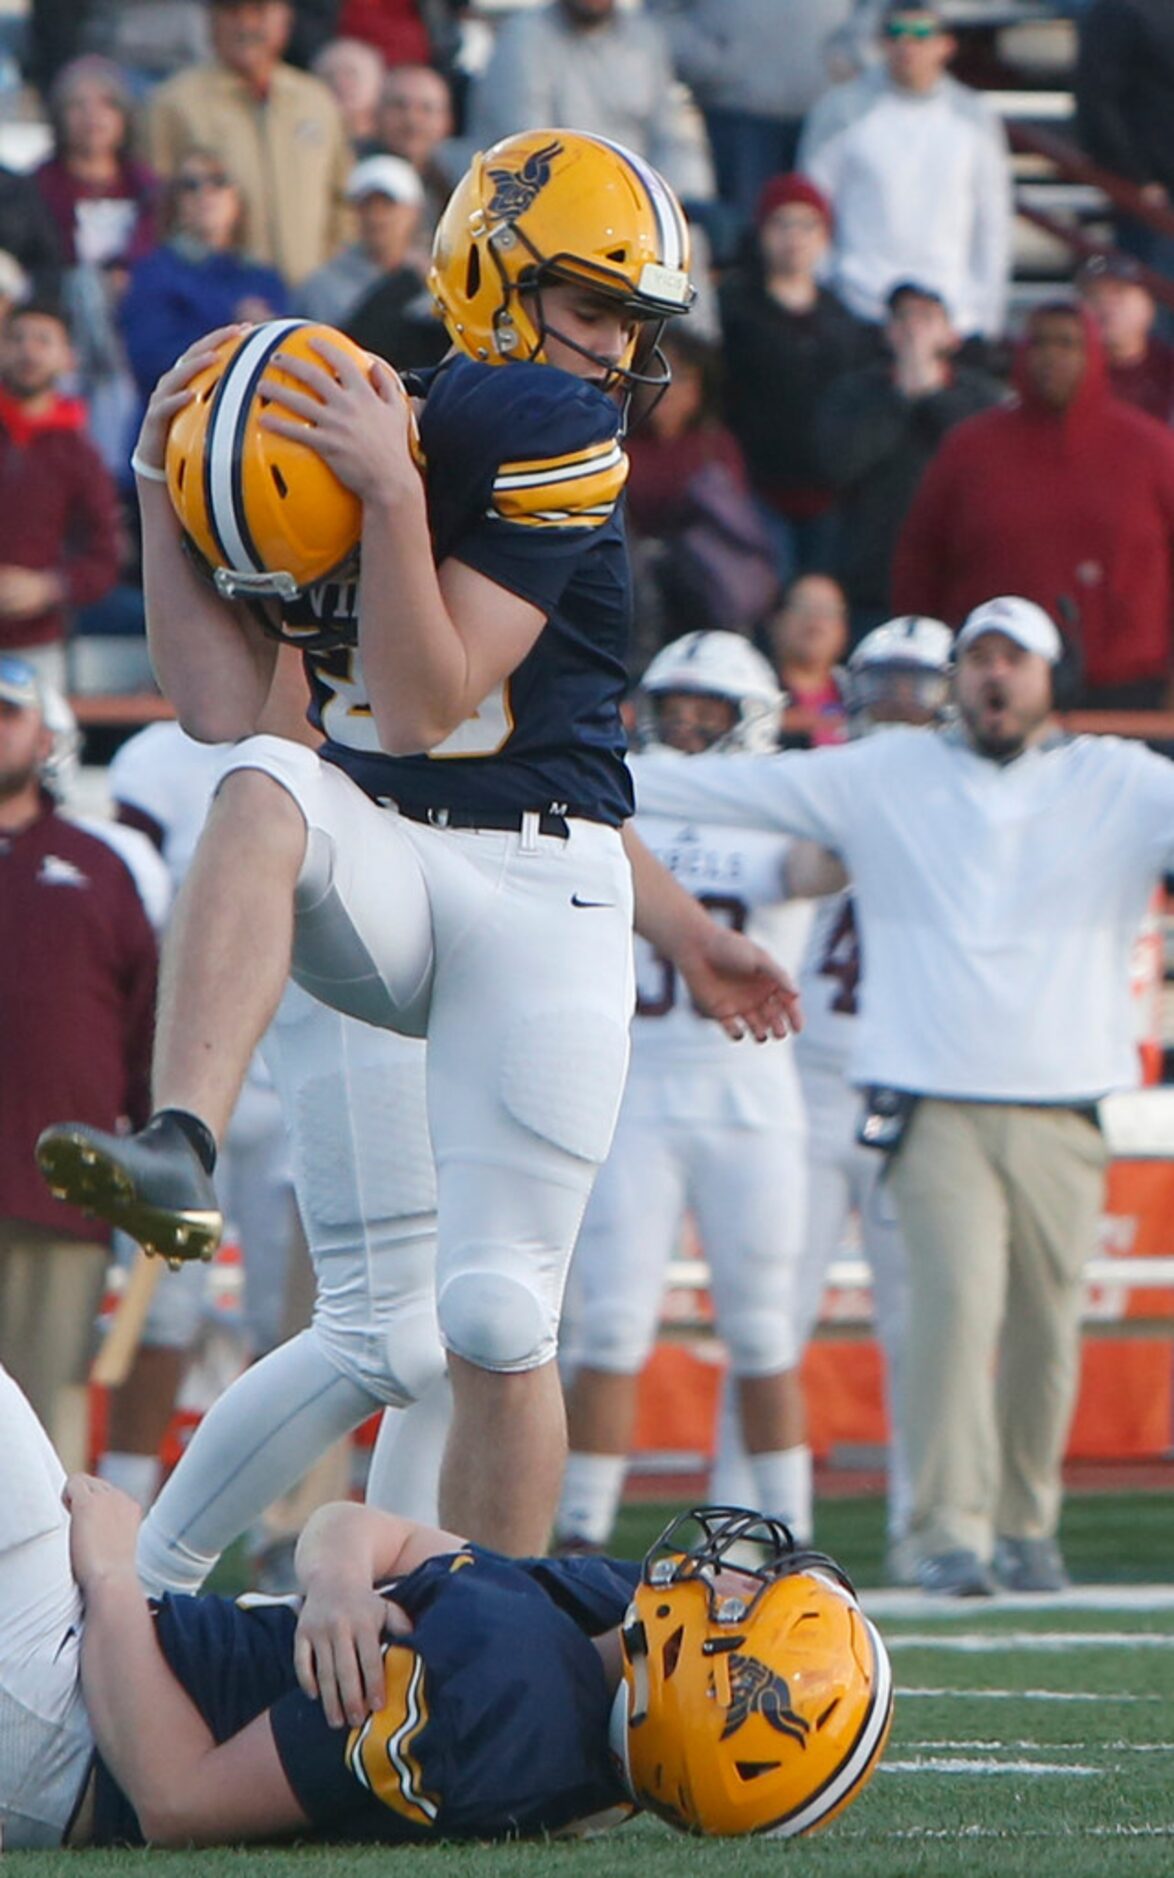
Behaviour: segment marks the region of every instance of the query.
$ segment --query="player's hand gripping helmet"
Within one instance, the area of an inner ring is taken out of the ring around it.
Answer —
[[[860,641],[849,658],[842,685],[851,735],[860,736],[887,725],[941,723],[948,714],[951,687],[953,634],[941,620],[922,616],[901,616],[881,624]]]
[[[611,1744],[632,1797],[676,1827],[704,1835],[761,1833],[784,1837],[810,1832],[826,1824],[858,1795],[876,1768],[888,1736],[892,1711],[892,1675],[885,1647],[840,1568],[822,1554],[797,1548],[788,1529],[778,1521],[739,1509],[710,1505],[683,1515],[669,1525],[644,1560],[641,1582],[622,1624],[623,1676],[612,1711]]]
[[[734,709],[731,729],[717,736],[708,748],[721,751],[770,752],[778,747],[781,712],[786,700],[768,660],[741,635],[724,631],[694,631],[662,648],[650,662],[641,680],[637,700],[637,722],[641,749],[666,747],[659,722],[662,701],[672,693],[686,693],[720,698]]]
[[[222,597],[289,600],[342,567],[357,547],[363,518],[359,498],[340,481],[312,446],[263,429],[257,421],[267,402],[258,389],[262,376],[283,377],[272,361],[275,351],[323,364],[314,344],[324,339],[346,352],[366,371],[371,357],[334,328],[301,320],[281,319],[265,322],[222,344],[217,361],[192,380],[193,399],[174,418],[167,440],[166,469],[171,500],[188,540],[208,567]]]
[[[601,361],[626,389],[667,384],[668,367],[655,347],[664,319],[687,312],[696,293],[688,277],[689,251],[686,221],[672,189],[653,167],[617,143],[574,131],[538,129],[510,136],[475,158],[449,200],[435,234],[429,284],[454,345],[473,358],[492,365],[514,360],[545,361],[541,288],[546,281],[570,281],[615,299],[642,324],[618,367]]]

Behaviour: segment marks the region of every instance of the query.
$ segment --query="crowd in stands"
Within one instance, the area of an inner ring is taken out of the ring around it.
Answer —
[[[813,572],[837,582],[848,599],[849,649],[898,605],[960,620],[975,588],[926,565],[923,507],[904,531],[912,500],[949,436],[962,482],[929,482],[943,501],[998,512],[1005,456],[1028,416],[1058,455],[1070,544],[1010,558],[1017,590],[1066,616],[1100,698],[1161,702],[1170,652],[1166,495],[1148,482],[1140,547],[1103,512],[1099,434],[1087,414],[1109,397],[1139,408],[1142,457],[1164,464],[1174,403],[1174,359],[1149,267],[1163,263],[1162,234],[1122,217],[1118,245],[1092,255],[1056,293],[1057,307],[1085,310],[1071,399],[1049,404],[1031,390],[1031,333],[1010,307],[1012,212],[1008,137],[981,94],[951,75],[959,43],[940,6],[873,1],[563,0],[469,10],[451,0],[171,0],[166,4],[90,0],[84,7],[32,4],[23,48],[27,93],[48,124],[50,152],[30,174],[0,169],[0,301],[29,302],[63,321],[70,348],[57,367],[62,402],[32,417],[38,430],[76,422],[80,409],[105,469],[86,477],[89,503],[122,502],[121,565],[105,575],[112,599],[70,571],[85,547],[64,495],[60,539],[38,550],[72,612],[2,613],[3,644],[19,651],[74,632],[140,630],[129,453],[144,401],[160,372],[196,335],[226,322],[292,313],[333,324],[406,370],[436,362],[446,343],[425,286],[432,229],[470,152],[521,126],[560,122],[619,140],[664,170],[692,220],[698,300],[686,335],[673,338],[676,387],[633,438],[629,505],[640,576],[632,677],[681,629],[736,629],[769,651],[769,624],[789,583]],[[1099,0],[1082,13],[1076,91],[1086,145],[1160,209],[1169,201],[1169,141],[1158,104],[1174,86],[1168,21],[1144,0]],[[5,371],[5,430],[13,404],[28,401]],[[930,558],[962,551],[951,527]],[[1041,521],[1030,501],[1020,523],[1030,537]]]
[[[1019,595],[1056,619],[1068,639],[1074,678],[1064,701],[1114,709],[1161,708],[1174,693],[1174,352],[1153,282],[1172,255],[1169,236],[1124,218],[1118,244],[1087,257],[1022,315],[1012,305],[1012,169],[1005,128],[980,93],[951,75],[958,43],[937,0],[548,0],[470,9],[453,0],[31,0],[23,73],[49,130],[49,154],[30,172],[0,171],[0,654],[24,658],[46,686],[68,691],[70,634],[142,630],[130,453],[151,386],[193,339],[222,324],[294,315],[330,323],[405,371],[436,364],[448,346],[425,283],[432,229],[471,152],[521,128],[562,124],[618,140],[661,169],[683,199],[694,233],[699,295],[694,317],[663,339],[673,382],[627,439],[635,593],[632,682],[684,632],[718,629],[755,642],[785,695],[784,742],[824,745],[848,740],[843,668],[856,646],[894,613],[929,616],[954,628],[994,594]],[[1080,12],[1079,125],[1088,150],[1161,210],[1174,201],[1174,13],[1165,0],[1095,0]],[[138,1005],[154,983],[154,938],[135,912],[136,1024],[106,1052],[119,1059],[121,1111],[138,1115],[143,1067]],[[20,1253],[51,1229],[21,1198]],[[23,709],[24,677],[0,672],[0,697]],[[82,1371],[72,1344],[57,1365],[72,1390]],[[81,857],[104,881],[105,853],[78,838]],[[93,1316],[93,1247],[86,1241],[85,1312]],[[77,1107],[55,1091],[44,1118]]]

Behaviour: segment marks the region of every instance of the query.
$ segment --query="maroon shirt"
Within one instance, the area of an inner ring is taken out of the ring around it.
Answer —
[[[59,230],[66,264],[88,263],[97,266],[116,264],[128,266],[156,247],[156,201],[159,187],[152,170],[131,158],[120,163],[115,183],[97,185],[81,180],[54,156],[33,173],[33,179]]]
[[[1151,336],[1143,359],[1130,366],[1108,365],[1108,382],[1114,394],[1168,425],[1174,422],[1174,345]]]
[[[58,815],[47,798],[35,822],[15,834],[0,831],[0,1217],[44,1226],[59,1234],[94,1241],[107,1237],[106,1230],[78,1210],[54,1201],[34,1162],[37,1134],[52,1121],[79,1120],[110,1130],[124,1117],[139,1127],[149,1114],[149,1076],[157,966],[156,940],[129,868],[104,840]]]
[[[52,409],[31,419],[25,407],[0,385],[0,564],[62,574],[69,608],[83,606],[100,598],[113,587],[118,576],[120,525],[117,496],[111,476],[84,429],[84,409],[76,399],[58,398]],[[65,609],[55,608],[35,616],[0,621],[0,650],[38,645],[62,639],[65,629]]]

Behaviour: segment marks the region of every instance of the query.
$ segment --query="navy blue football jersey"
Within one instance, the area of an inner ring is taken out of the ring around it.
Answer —
[[[220,1597],[165,1596],[156,1608],[157,1635],[168,1664],[220,1742],[268,1709],[281,1764],[318,1837],[338,1841],[410,1841],[555,1832],[627,1803],[607,1746],[610,1697],[601,1658],[590,1639],[619,1624],[640,1575],[638,1564],[599,1558],[512,1560],[471,1547],[430,1561],[386,1589],[412,1620],[411,1635],[388,1644],[385,1654],[386,1705],[357,1730],[331,1729],[321,1708],[298,1688],[291,1655],[297,1614],[292,1601],[236,1603]],[[95,1825],[95,1843],[143,1843],[133,1810],[99,1759]]]
[[[572,813],[616,825],[629,816],[633,805],[618,704],[625,688],[631,587],[623,520],[623,488],[627,474],[618,406],[597,387],[553,367],[521,363],[494,367],[457,357],[407,382],[425,396],[420,423],[433,554],[437,564],[454,557],[542,610],[547,622],[521,665],[444,742],[425,754],[397,758],[380,752],[356,646],[352,643],[305,653],[313,698],[311,716],[328,740],[321,754],[347,771],[371,797],[387,797],[410,807],[513,812],[563,805]],[[292,631],[351,623],[357,618],[357,581],[346,577],[324,583],[286,610]]]

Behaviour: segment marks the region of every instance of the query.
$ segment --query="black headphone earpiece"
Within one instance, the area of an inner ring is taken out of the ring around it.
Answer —
[[[1061,639],[1062,650],[1059,658],[1052,667],[1052,692],[1054,709],[1062,714],[1079,706],[1083,694],[1085,678],[1084,662],[1079,633],[1079,613],[1074,603],[1066,597],[1061,597],[1056,610],[1060,617],[1057,623]]]

